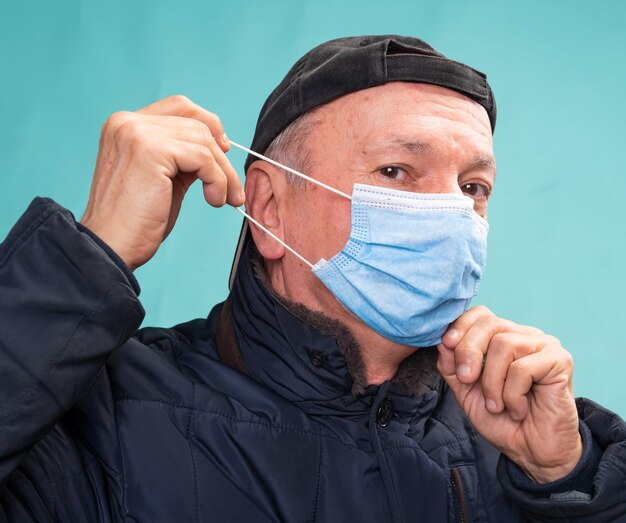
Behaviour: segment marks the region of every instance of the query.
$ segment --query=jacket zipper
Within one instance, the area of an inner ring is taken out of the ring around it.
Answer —
[[[451,481],[455,497],[455,506],[457,514],[457,519],[462,523],[468,523],[471,521],[469,515],[460,474],[457,468],[451,468]]]

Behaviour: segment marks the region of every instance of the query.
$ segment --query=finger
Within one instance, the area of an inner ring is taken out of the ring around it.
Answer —
[[[459,378],[465,383],[472,383],[478,379],[483,366],[483,360],[493,337],[497,334],[507,332],[531,335],[535,335],[538,330],[530,327],[519,325],[509,320],[506,320],[492,314],[480,316],[469,328],[455,347],[455,354]]]
[[[516,360],[510,364],[503,390],[503,401],[512,418],[519,421],[526,417],[529,407],[528,394],[534,384],[550,385],[558,382],[562,382],[568,385],[571,380],[571,373],[567,367],[567,359],[554,351],[544,350]]]
[[[502,412],[505,406],[502,396],[505,382],[510,365],[516,360],[540,350],[541,344],[539,337],[516,333],[499,333],[494,335],[489,344],[481,379],[481,385],[487,410],[494,414]]]
[[[133,126],[135,135],[152,136],[158,135],[162,141],[172,138],[179,141],[205,146],[213,155],[219,167],[227,178],[227,202],[234,206],[241,206],[245,201],[245,197],[241,182],[234,168],[216,141],[207,125],[199,120],[177,116],[151,115],[144,115],[140,117],[130,113],[132,117],[128,118],[128,113],[119,113],[118,115],[110,118],[115,124],[119,123],[118,130],[125,126]],[[215,185],[210,188],[204,187],[210,193],[215,190],[219,190],[219,186]],[[218,195],[210,195],[210,201],[215,202]]]
[[[493,312],[483,305],[479,305],[469,309],[456,320],[450,324],[442,340],[445,345],[449,348],[455,348],[475,322],[492,317],[496,317]],[[516,324],[510,321],[511,326],[515,326],[515,332],[531,334],[543,334],[543,331],[534,327]]]
[[[206,146],[215,140],[210,129],[206,124],[199,120],[180,116],[158,115],[141,115],[141,122],[148,127],[146,132],[156,132],[163,133],[172,138],[179,140]]]
[[[226,179],[226,202],[237,207],[245,203],[245,196],[241,182],[234,168],[225,154],[217,144],[206,125],[196,120],[180,118],[182,120],[188,120],[189,123],[184,124],[176,123],[171,120],[167,122],[167,131],[171,136],[180,141],[203,146],[207,148],[213,156],[219,168]],[[221,192],[214,195],[210,194],[214,191],[221,191],[221,184],[203,188],[210,196],[210,201],[214,202],[222,197]]]
[[[455,348],[456,346],[475,322],[481,319],[490,317],[494,315],[487,307],[480,305],[469,309],[453,322],[449,326],[441,341],[449,348]]]
[[[479,378],[483,365],[483,360],[493,336],[499,333],[515,330],[512,323],[492,315],[485,315],[478,318],[469,328],[454,349],[457,374],[460,380],[465,383],[473,383]]]
[[[458,380],[456,373],[454,350],[449,349],[442,344],[438,344],[437,347],[439,354],[437,362],[437,369],[450,388],[460,404],[463,404],[463,399],[472,385],[466,385]]]
[[[208,111],[200,106],[196,104],[186,97],[181,95],[175,95],[162,99],[135,112],[140,114],[153,115],[163,115],[180,116],[190,118],[194,118],[202,122],[208,126],[212,134],[219,143],[220,148],[225,152],[230,149],[230,143],[226,135],[221,121],[217,115]]]
[[[245,194],[240,180],[236,171],[222,150],[214,140],[210,140],[208,147],[226,179],[226,202],[236,207],[245,204]]]
[[[173,157],[178,170],[187,173],[194,173],[203,183],[203,190],[206,202],[213,206],[219,207],[225,204],[227,199],[227,178],[212,153],[207,147],[180,141],[176,141],[174,146]]]

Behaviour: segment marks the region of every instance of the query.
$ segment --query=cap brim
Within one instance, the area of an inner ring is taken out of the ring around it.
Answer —
[[[229,279],[229,290],[232,290],[233,285],[239,263],[241,257],[247,241],[249,236],[250,236],[249,231],[248,220],[244,218],[237,246],[231,268]]]

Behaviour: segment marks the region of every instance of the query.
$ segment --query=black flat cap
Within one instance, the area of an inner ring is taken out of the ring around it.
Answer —
[[[260,112],[251,149],[262,154],[270,144],[289,124],[308,111],[346,94],[394,81],[401,81],[432,84],[453,89],[482,105],[487,111],[493,132],[496,121],[496,106],[492,91],[484,74],[464,64],[448,59],[425,42],[417,38],[394,35],[373,35],[335,39],[315,47],[298,60],[267,99]],[[246,170],[256,158],[249,154],[245,166]]]

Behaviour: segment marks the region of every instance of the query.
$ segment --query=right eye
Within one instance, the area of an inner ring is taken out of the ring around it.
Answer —
[[[378,169],[378,172],[385,177],[395,180],[401,180],[405,178],[407,174],[406,170],[402,168],[395,166],[391,165],[389,166],[385,166]]]

